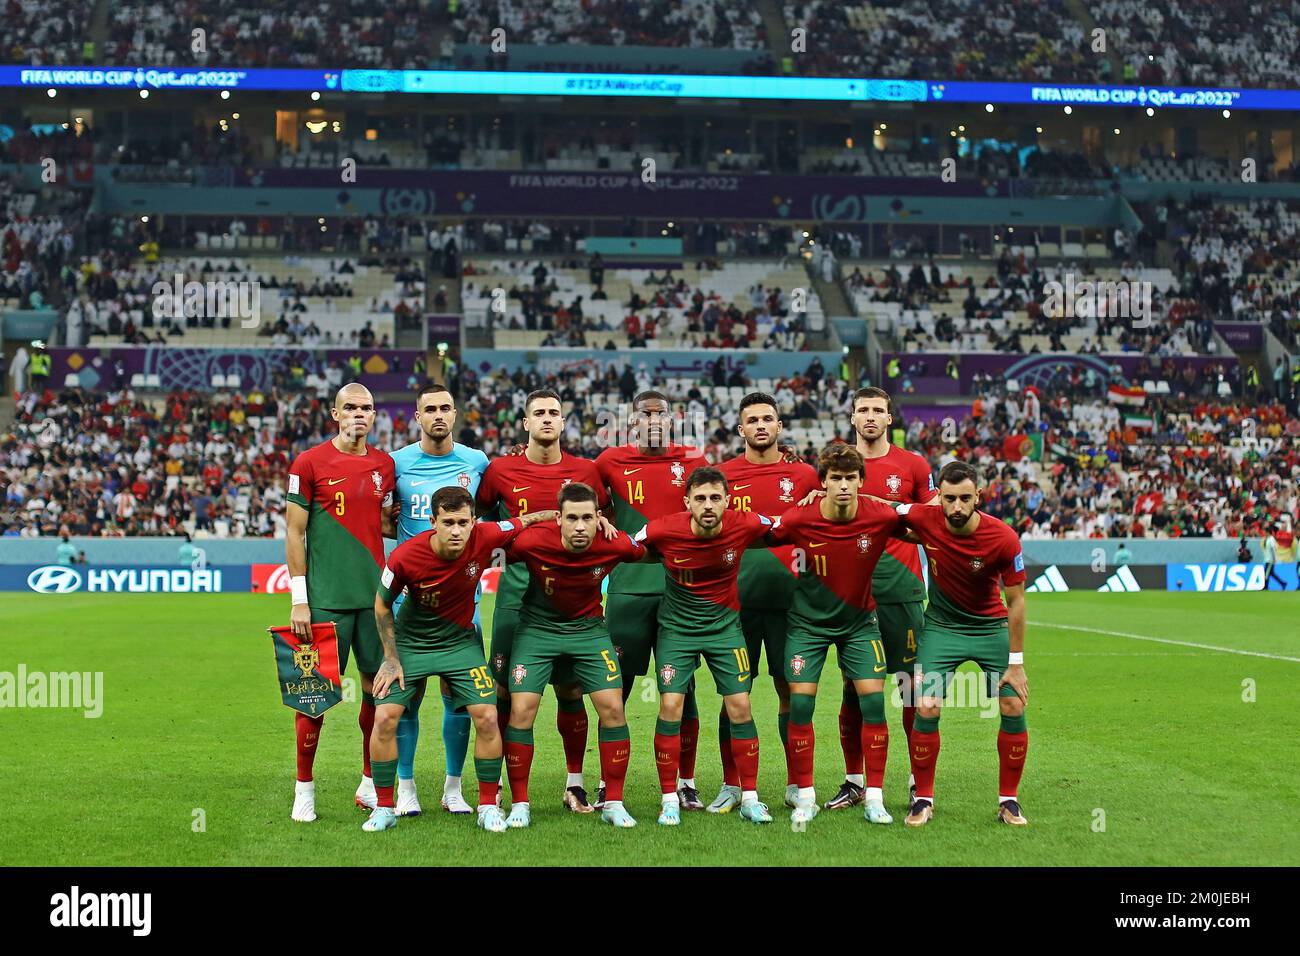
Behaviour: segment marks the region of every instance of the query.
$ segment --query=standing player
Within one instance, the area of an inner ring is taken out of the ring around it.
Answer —
[[[359,717],[363,749],[363,775],[355,796],[359,805],[374,806],[375,796],[370,760],[370,740],[375,711],[371,680],[383,657],[373,613],[374,594],[384,562],[383,515],[391,503],[395,469],[389,454],[367,446],[366,439],[375,418],[375,403],[367,387],[354,382],[338,390],[330,415],[340,428],[337,436],[295,457],[288,478],[286,556],[292,595],[291,625],[298,640],[310,640],[312,623],[334,622],[337,630],[340,673],[345,672],[350,655],[355,655],[364,694]],[[313,766],[324,715],[315,718],[296,713],[297,779],[291,819],[307,823],[316,820]]]
[[[622,829],[636,824],[621,802],[630,753],[630,738],[624,714],[618,658],[604,620],[601,585],[609,571],[621,562],[642,560],[646,550],[624,532],[611,540],[599,533],[600,519],[597,492],[585,483],[571,482],[559,490],[559,524],[539,524],[520,535],[508,548],[509,558],[526,560],[530,580],[519,615],[507,678],[511,695],[511,717],[505,732],[505,754],[512,801],[507,826],[525,828],[532,823],[527,785],[534,751],[533,728],[541,696],[556,667],[563,666],[574,675],[598,712],[601,773],[607,785],[602,820]]]
[[[491,832],[504,832],[506,823],[496,801],[502,766],[502,745],[497,720],[494,684],[472,618],[480,573],[525,528],[540,521],[554,520],[555,512],[537,512],[512,521],[475,523],[471,495],[460,487],[445,487],[432,496],[433,527],[398,546],[389,557],[374,598],[373,609],[385,656],[373,683],[379,703],[372,746],[377,805],[362,829],[371,833],[396,826],[394,785],[397,761],[396,729],[402,712],[430,676],[437,675],[448,683],[455,704],[466,708],[476,727],[475,768],[479,784],[478,826]],[[411,599],[403,603],[396,625],[390,607],[406,587]]]
[[[774,397],[757,391],[742,398],[739,408],[739,431],[745,442],[744,454],[724,462],[719,468],[731,484],[730,508],[774,517],[787,510],[819,486],[817,472],[803,461],[788,461],[777,443],[783,427]],[[751,664],[757,664],[766,645],[767,667],[779,699],[778,730],[786,756],[787,774],[786,804],[794,808],[797,790],[787,731],[790,718],[790,689],[785,676],[785,649],[788,611],[796,580],[790,569],[791,547],[752,549],[744,553],[739,574],[740,619]],[[717,797],[707,808],[710,812],[727,813],[740,803],[740,780],[731,755],[728,718],[724,706],[719,717],[719,741],[724,783]]]
[[[922,827],[933,817],[935,772],[940,746],[938,727],[942,701],[956,669],[965,661],[974,661],[985,671],[991,697],[996,676],[1001,715],[998,748],[1000,766],[998,820],[1011,825],[1026,825],[1018,799],[1018,787],[1024,768],[1028,739],[1024,712],[1029,691],[1023,661],[1026,616],[1024,598],[1025,571],[1021,544],[1015,532],[999,519],[978,510],[980,495],[977,471],[967,463],[955,460],[944,467],[939,476],[939,507],[898,506],[899,515],[925,547],[930,567],[929,601],[924,620],[925,634],[919,650],[919,708],[909,747],[918,790],[905,823]]]
[[[564,453],[560,443],[565,421],[560,396],[550,388],[531,392],[526,398],[524,424],[529,439],[524,453],[495,459],[488,467],[476,494],[479,507],[487,515],[499,505],[510,516],[518,516],[531,510],[556,508],[560,489],[574,480],[601,489],[601,507],[609,505],[594,462]],[[589,813],[594,809],[588,801],[582,773],[589,725],[580,687],[573,682],[566,668],[558,668],[554,674],[557,702],[557,728],[563,740],[568,774],[563,802],[572,812]],[[523,598],[529,582],[528,569],[520,563],[505,569],[499,580],[493,618],[490,660],[497,683],[500,726],[508,725],[511,710],[509,685],[505,678]]]
[[[808,823],[818,812],[813,779],[815,744],[812,721],[819,678],[830,646],[835,646],[842,674],[853,686],[862,719],[861,741],[866,763],[865,820],[875,824],[893,823],[883,804],[883,786],[888,750],[888,732],[884,709],[885,651],[874,614],[873,572],[892,535],[900,534],[901,521],[890,507],[858,494],[866,472],[861,454],[847,444],[832,444],[820,454],[818,472],[827,494],[812,503],[789,510],[778,518],[767,540],[795,545],[794,561],[800,578],[791,602],[784,665],[790,688],[791,710],[789,733],[798,789],[792,824]]]
[[[630,444],[605,448],[596,462],[603,485],[608,487],[618,529],[634,535],[653,519],[683,511],[683,492],[689,472],[707,462],[700,449],[671,443],[672,410],[666,394],[652,390],[635,395],[631,425],[635,437]],[[659,636],[657,615],[665,593],[665,570],[657,564],[626,564],[615,568],[609,579],[605,616],[624,671],[623,700],[626,705],[638,678],[648,673],[651,655]],[[681,721],[678,799],[682,810],[703,810],[694,778],[699,728],[698,712],[693,683],[687,688]],[[598,792],[596,807],[602,807],[603,794]]]
[[[686,691],[702,656],[712,673],[729,718],[731,748],[741,781],[741,818],[754,823],[771,823],[772,816],[757,794],[759,742],[750,704],[751,668],[739,617],[738,572],[743,551],[763,539],[773,522],[762,514],[730,510],[728,481],[719,469],[703,466],[692,471],[685,484],[686,512],[671,514],[648,523],[636,536],[655,557],[661,558],[668,578],[658,614],[659,637],[655,653],[661,699],[655,738],[655,753],[662,793],[660,825],[673,826],[680,824],[680,797],[677,784],[682,742],[680,733]]]
[[[443,487],[461,487],[474,496],[489,460],[482,452],[455,442],[453,437],[457,414],[454,398],[445,385],[430,384],[417,393],[415,417],[421,429],[421,441],[406,446],[394,453],[397,496],[385,530],[386,536],[395,536],[399,545],[432,526],[432,495]],[[441,683],[443,710],[442,732],[446,770],[441,806],[450,812],[468,814],[473,811],[462,795],[461,779],[468,748],[471,721],[467,713],[455,709],[446,682]],[[402,715],[397,730],[397,815],[419,815],[420,809],[414,778],[414,762],[419,733],[419,710],[423,693],[412,698]],[[399,593],[394,605],[394,614],[399,613],[403,598]],[[474,615],[474,627],[479,627],[477,602]]]
[[[922,633],[925,595],[920,556],[916,544],[894,538],[889,541],[873,575],[872,588],[889,674],[895,674],[902,694],[902,722],[905,735],[910,740],[916,713],[912,677]],[[876,387],[865,387],[855,393],[851,420],[856,433],[856,448],[865,461],[865,478],[861,492],[894,503],[930,503],[936,495],[931,468],[925,458],[891,444],[888,437],[893,420],[888,392]],[[845,758],[846,778],[838,793],[824,805],[828,809],[846,808],[862,802],[865,794],[862,774],[864,757],[861,748],[862,715],[853,687],[846,681],[839,718],[842,750]],[[914,788],[914,774],[909,777],[909,788]]]

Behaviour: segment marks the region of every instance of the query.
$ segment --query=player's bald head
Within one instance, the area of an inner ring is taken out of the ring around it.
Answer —
[[[355,404],[359,403],[373,405],[373,397],[369,389],[360,383],[354,382],[342,386],[335,395],[334,408],[341,409],[348,403]]]

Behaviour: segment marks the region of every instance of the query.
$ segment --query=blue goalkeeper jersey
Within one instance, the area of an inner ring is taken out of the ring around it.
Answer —
[[[401,513],[397,523],[397,540],[399,544],[432,528],[431,500],[434,493],[443,487],[452,486],[462,487],[473,497],[476,493],[482,476],[488,465],[487,456],[482,452],[454,442],[451,453],[443,456],[433,456],[424,452],[418,441],[391,454],[396,470],[397,498],[401,505]]]

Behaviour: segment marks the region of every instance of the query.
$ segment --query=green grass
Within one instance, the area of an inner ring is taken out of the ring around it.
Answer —
[[[355,703],[342,703],[327,718],[317,765],[318,823],[292,824],[293,721],[278,699],[268,625],[285,617],[286,598],[248,595],[0,595],[0,671],[103,671],[105,705],[99,720],[69,710],[0,709],[4,810],[0,815],[0,864],[107,865],[132,864],[281,865],[367,863],[478,865],[722,864],[733,865],[991,864],[996,865],[1295,865],[1300,863],[1300,747],[1294,691],[1300,663],[1040,626],[1047,621],[1298,658],[1295,596],[1280,594],[1075,594],[1031,596],[1028,648],[1030,754],[1021,794],[1031,827],[1015,831],[995,824],[997,724],[969,708],[945,713],[935,822],[919,832],[903,827],[907,759],[895,708],[889,707],[892,741],[886,799],[898,822],[893,827],[868,827],[856,810],[822,814],[803,833],[793,832],[780,802],[785,778],[770,682],[759,679],[754,707],[762,742],[761,791],[777,818],[774,826],[754,828],[732,815],[688,814],[677,831],[656,828],[657,786],[651,749],[656,703],[639,687],[628,708],[634,750],[626,803],[641,825],[616,833],[593,816],[573,817],[558,806],[564,767],[549,696],[537,724],[533,829],[491,836],[436,809],[443,770],[437,696],[425,705],[417,774],[427,814],[382,835],[363,834],[352,797],[360,769]],[[839,784],[842,768],[836,728],[839,689],[833,681],[823,685],[817,712],[817,789],[823,800]],[[701,672],[703,725],[697,778],[707,801],[719,785],[713,681]],[[586,765],[593,790],[599,765],[593,717]],[[194,811],[205,813],[206,831],[193,832]],[[1246,680],[1254,681],[1256,701],[1242,701]],[[1094,831],[1098,810],[1105,813],[1105,832]]]

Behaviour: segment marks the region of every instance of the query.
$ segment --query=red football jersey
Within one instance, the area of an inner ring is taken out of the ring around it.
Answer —
[[[1002,521],[984,512],[978,512],[981,521],[973,534],[957,535],[948,526],[940,506],[905,505],[898,510],[903,522],[920,537],[927,553],[930,571],[929,603],[925,619],[940,625],[961,629],[1006,625],[1007,611],[1001,597],[999,578],[1004,586],[1023,584],[1026,578],[1021,543],[1016,533]]]
[[[659,621],[662,627],[685,634],[707,631],[714,632],[735,622],[739,606],[737,580],[743,551],[764,536],[773,520],[754,512],[745,513],[727,509],[722,515],[722,529],[712,538],[700,538],[693,532],[691,514],[685,511],[654,519],[635,537],[662,557],[667,581],[664,601],[659,610]]]
[[[477,488],[476,501],[484,512],[501,503],[512,518],[532,512],[557,509],[559,489],[573,480],[587,484],[596,491],[601,510],[609,506],[609,498],[594,462],[562,452],[561,461],[548,465],[535,464],[524,455],[500,457],[490,462]]]
[[[602,581],[618,563],[640,560],[645,554],[645,548],[624,532],[611,540],[596,531],[589,549],[578,554],[565,549],[558,523],[546,522],[529,528],[513,541],[506,554],[512,559],[526,562],[531,582],[521,604],[524,619],[534,619],[547,624],[563,624],[581,619],[603,620]]]
[[[399,613],[403,636],[425,645],[460,640],[467,629],[472,633],[477,587],[483,571],[492,561],[496,550],[505,548],[522,530],[516,521],[474,523],[467,545],[458,558],[449,561],[442,559],[432,550],[431,539],[436,532],[432,529],[417,535],[398,545],[389,557],[379,584],[393,600],[407,587],[408,596]]]
[[[929,462],[921,456],[891,444],[887,455],[865,459],[865,479],[860,491],[893,502],[925,504],[938,495]],[[916,545],[894,538],[886,545],[886,554],[877,565],[873,587],[874,596],[877,601],[890,604],[915,602],[923,599],[925,594],[920,555]]]
[[[790,618],[815,631],[844,629],[855,625],[860,618],[854,611],[872,611],[876,605],[872,592],[872,574],[891,537],[902,530],[902,520],[891,507],[859,495],[857,514],[847,522],[835,522],[823,517],[820,500],[788,511],[777,518],[771,533],[773,541],[786,542],[798,552],[796,566],[801,568],[800,581],[790,606]]]
[[[720,467],[730,485],[730,508],[739,511],[752,511],[774,518],[791,508],[811,491],[821,487],[816,471],[804,462],[761,464],[749,463],[743,455],[725,461]],[[790,562],[793,549],[787,545],[764,550],[751,550],[743,557],[739,585],[740,600],[745,608],[788,608],[795,581]]]

